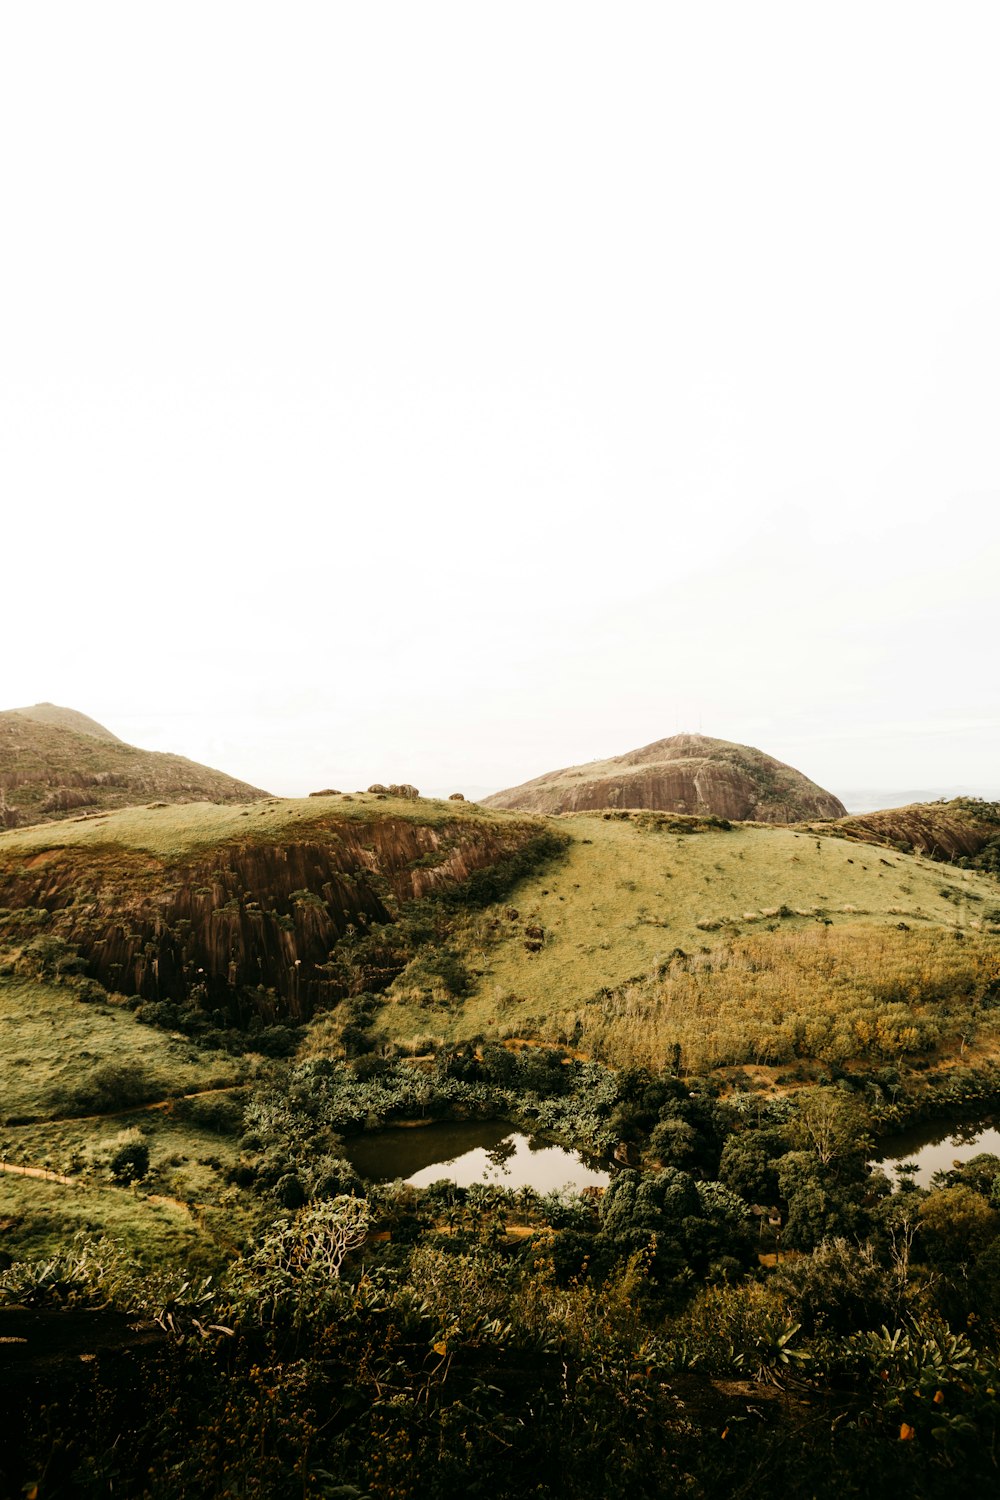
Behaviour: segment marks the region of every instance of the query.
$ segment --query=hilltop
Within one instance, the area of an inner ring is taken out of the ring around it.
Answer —
[[[34,722],[72,731],[81,734],[118,744],[126,743],[108,729],[90,717],[76,710],[58,706],[48,702],[44,702],[31,706],[19,708],[9,711]]]
[[[267,795],[265,791],[177,755],[143,750],[120,741],[109,729],[77,711],[46,703],[0,712],[0,829],[50,821],[157,800],[172,803],[204,801],[227,804],[245,803]]]
[[[635,808],[744,821],[786,823],[846,816],[846,809],[840,801],[798,771],[754,748],[685,732],[610,759],[550,772],[512,789],[503,790],[484,800],[484,805],[540,813],[555,814],[611,808]]]

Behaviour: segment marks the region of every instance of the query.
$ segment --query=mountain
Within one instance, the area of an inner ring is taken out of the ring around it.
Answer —
[[[268,795],[265,791],[176,755],[142,750],[121,741],[108,729],[76,710],[47,703],[0,712],[0,829],[50,821],[156,800],[172,803],[188,802],[245,803]]]
[[[753,748],[696,734],[679,734],[613,758],[548,773],[522,785],[483,799],[484,806],[552,814],[608,808],[659,810],[683,814],[782,824],[814,819],[833,819],[845,816],[846,810],[838,798],[815,784],[798,771]]]

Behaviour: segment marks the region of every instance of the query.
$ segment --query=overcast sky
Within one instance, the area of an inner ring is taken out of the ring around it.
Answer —
[[[0,707],[48,700],[81,709],[143,747],[177,750],[281,793],[409,779],[423,788],[493,788],[689,729],[754,744],[831,787],[1000,786],[1000,10],[992,3],[652,4],[523,3],[49,3],[0,9],[0,598]]]

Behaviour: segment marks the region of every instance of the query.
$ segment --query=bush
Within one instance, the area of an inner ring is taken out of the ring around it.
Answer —
[[[162,1084],[142,1067],[115,1062],[107,1062],[96,1067],[67,1098],[67,1113],[88,1114],[109,1113],[156,1100],[163,1093]]]
[[[148,1174],[150,1158],[149,1148],[144,1141],[132,1139],[126,1141],[115,1150],[109,1160],[109,1170],[116,1183],[123,1185],[142,1180]]]

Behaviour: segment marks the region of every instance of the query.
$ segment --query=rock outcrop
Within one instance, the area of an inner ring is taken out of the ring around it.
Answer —
[[[965,860],[974,862],[986,847],[1000,840],[1000,804],[967,799],[955,799],[948,802],[922,803],[847,817],[837,824],[846,836],[865,842],[880,844],[947,862]]]
[[[483,799],[484,806],[552,814],[608,808],[660,810],[684,814],[776,823],[839,818],[847,813],[841,801],[796,770],[751,747],[693,734],[679,734],[608,760],[551,772],[524,784]]]
[[[269,1022],[286,1015],[299,1020],[357,988],[379,990],[394,978],[392,926],[408,902],[461,884],[521,854],[540,837],[552,841],[536,821],[473,815],[457,809],[453,819],[423,822],[418,817],[325,815],[280,840],[246,837],[168,859],[115,841],[114,816],[105,823],[108,842],[99,846],[57,842],[39,846],[0,846],[0,905],[16,926],[19,913],[27,913],[29,937],[54,936],[77,947],[91,975],[112,991],[153,1001],[192,1001],[241,1025],[255,1015]],[[346,975],[335,950],[342,939],[365,944],[366,954]]]

